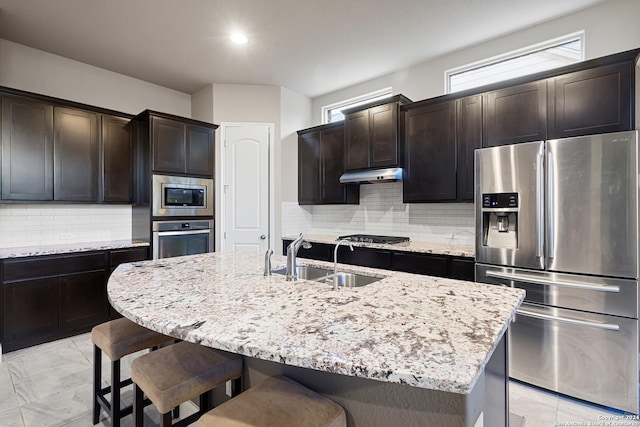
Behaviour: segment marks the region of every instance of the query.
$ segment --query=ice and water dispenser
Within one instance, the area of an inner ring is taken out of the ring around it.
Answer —
[[[519,198],[517,193],[482,193],[482,218],[483,246],[494,248],[513,249],[517,249],[518,245],[518,216]]]

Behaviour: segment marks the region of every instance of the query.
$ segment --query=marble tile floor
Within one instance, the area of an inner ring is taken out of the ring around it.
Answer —
[[[43,427],[47,426],[88,427],[92,426],[91,406],[93,349],[89,333],[5,354],[0,365],[0,427]],[[622,415],[620,413],[531,387],[512,381],[510,385],[510,412],[524,417],[524,427],[589,426],[640,426],[640,421],[613,420],[609,417]],[[145,412],[145,425],[159,425],[159,416],[154,407],[146,407]],[[129,375],[131,361],[138,355],[129,355],[122,360],[122,378]],[[198,408],[189,402],[181,406],[181,416],[188,416]],[[103,379],[105,386],[109,379],[109,359],[103,356]],[[122,395],[123,404],[131,404],[132,392],[129,386]],[[132,427],[132,416],[123,418],[122,427]],[[99,426],[111,426],[103,411]]]

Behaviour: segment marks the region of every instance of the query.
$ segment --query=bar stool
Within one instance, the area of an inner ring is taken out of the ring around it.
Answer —
[[[196,427],[258,427],[281,426],[312,427],[347,427],[345,411],[340,405],[285,376],[269,377],[264,381],[203,415],[197,423]]]
[[[241,390],[242,356],[187,342],[181,342],[141,356],[134,360],[131,367],[131,376],[134,383],[134,418],[136,427],[143,427],[143,398],[145,393],[161,414],[161,427],[172,426],[171,410],[183,403],[199,396],[199,411],[177,422],[173,426],[183,426],[192,423],[211,408],[211,390],[232,380],[232,397]]]
[[[93,364],[94,374],[93,401],[93,424],[95,425],[99,422],[100,408],[104,408],[110,418],[113,427],[119,427],[121,418],[133,412],[133,406],[121,407],[120,401],[121,389],[133,383],[130,378],[121,381],[121,372],[120,359],[125,356],[173,340],[172,338],[147,329],[125,318],[121,318],[96,325],[92,330],[91,334],[94,347],[94,360]],[[104,352],[111,361],[111,385],[101,389],[102,373],[102,352]],[[111,394],[111,402],[105,398],[105,394]]]

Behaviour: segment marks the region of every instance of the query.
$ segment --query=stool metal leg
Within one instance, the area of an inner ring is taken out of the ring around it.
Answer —
[[[97,425],[99,421],[100,411],[100,405],[98,402],[98,395],[101,389],[101,371],[102,367],[101,363],[102,357],[102,350],[94,344],[94,355],[93,362],[94,374],[93,383],[94,381],[93,390],[93,425]]]
[[[172,411],[169,411],[161,415],[161,427],[171,427],[172,425]]]
[[[144,406],[144,402],[143,404],[144,397],[142,389],[136,384],[133,384],[134,390],[134,410],[133,408],[134,414],[134,427],[142,427],[144,423],[143,418],[144,420],[144,411],[143,413]]]
[[[121,410],[120,407],[120,359],[116,360],[117,361],[112,361],[111,372],[111,423],[112,427],[120,427]]]
[[[235,397],[236,396],[242,392],[242,379],[243,378],[239,377],[238,378],[231,380],[231,397]]]

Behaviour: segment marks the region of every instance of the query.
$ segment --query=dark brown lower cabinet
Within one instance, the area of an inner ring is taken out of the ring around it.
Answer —
[[[6,352],[55,339],[58,329],[58,300],[59,296],[58,277],[22,281],[3,285],[3,340],[2,351]]]
[[[60,298],[60,328],[69,331],[83,331],[107,320],[109,315],[109,309],[106,297],[106,291],[105,270],[72,274],[59,276]]]
[[[85,253],[6,259],[1,262],[0,269],[2,276],[0,299],[0,337],[3,353],[90,331],[93,326],[120,315],[109,306],[106,289],[108,275],[119,263],[149,259],[149,250],[147,246],[109,251],[98,251]]]
[[[437,276],[469,281],[474,281],[475,262],[473,258],[390,250],[360,247],[354,247],[353,253],[348,247],[344,246],[338,249],[338,263],[347,264],[426,275]],[[331,244],[312,243],[312,247],[308,249],[300,248],[297,257],[332,262],[333,260],[335,246]],[[287,246],[293,241],[283,239],[283,255],[286,255]]]
[[[424,254],[401,253],[397,252],[393,256],[393,270],[419,274],[444,277],[448,277],[449,273],[448,266],[448,257],[435,255]]]

